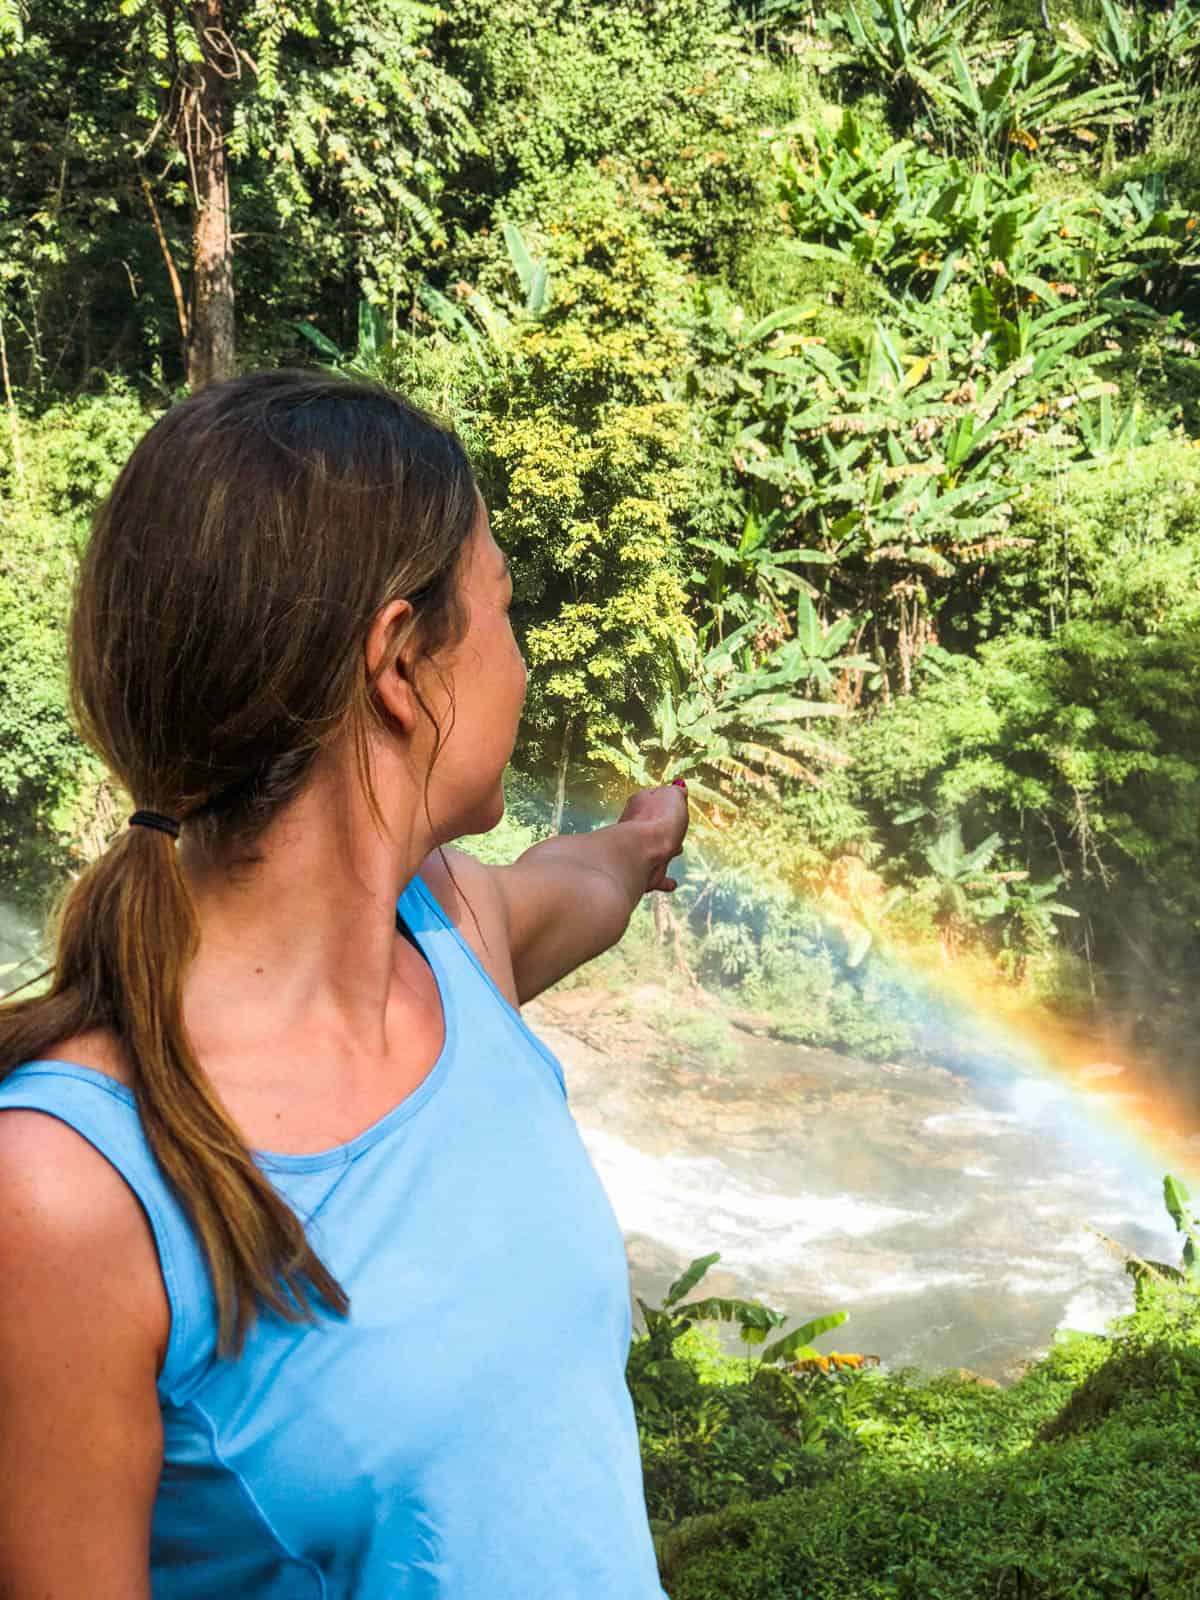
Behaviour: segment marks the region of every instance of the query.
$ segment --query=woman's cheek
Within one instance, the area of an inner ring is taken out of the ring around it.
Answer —
[[[512,639],[512,647],[519,668],[519,672],[523,685],[527,686],[528,678],[528,666],[515,634],[510,625],[510,631]]]

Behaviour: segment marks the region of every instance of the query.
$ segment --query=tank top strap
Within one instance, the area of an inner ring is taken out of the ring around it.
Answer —
[[[215,1301],[207,1265],[183,1209],[145,1139],[132,1091],[107,1075],[73,1063],[41,1060],[22,1063],[0,1082],[0,1109],[32,1109],[58,1117],[91,1143],[121,1175],[140,1202],[151,1226],[170,1309],[170,1331],[164,1363],[158,1378],[159,1399],[173,1404],[208,1367],[214,1355]]]
[[[550,1069],[563,1100],[569,1097],[561,1063],[548,1045],[533,1032],[519,1010],[506,997],[447,914],[420,874],[416,874],[397,903],[398,916],[421,933],[423,943],[432,944],[448,973],[454,994],[453,1001],[465,1012],[470,1036],[477,1037],[481,1021],[487,1026],[498,1024],[510,1040]]]

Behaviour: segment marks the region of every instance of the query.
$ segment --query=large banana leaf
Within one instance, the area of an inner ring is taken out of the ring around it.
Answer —
[[[824,1333],[844,1324],[848,1318],[848,1312],[838,1312],[814,1319],[802,1325],[765,1348],[760,1359],[765,1363],[772,1363],[783,1360],[795,1360],[812,1359],[818,1353],[811,1349],[811,1341]]]
[[[736,718],[739,722],[766,724],[804,720],[812,718],[840,718],[845,716],[845,708],[837,703],[811,701],[792,698],[780,698],[771,693],[753,693],[737,705]]]
[[[519,228],[506,219],[501,227],[508,251],[524,292],[528,292],[533,280],[534,265]]]
[[[1169,1175],[1164,1178],[1164,1202],[1177,1228],[1185,1237],[1183,1257],[1186,1270],[1190,1278],[1200,1278],[1200,1225],[1188,1208],[1189,1192],[1183,1180]]]
[[[699,1283],[706,1274],[710,1267],[720,1260],[720,1252],[713,1253],[693,1260],[683,1274],[671,1284],[662,1302],[663,1309],[671,1307]]]
[[[792,325],[799,321],[810,320],[818,314],[816,307],[793,305],[771,312],[753,325],[743,336],[743,343],[747,345],[756,344],[781,327]]]

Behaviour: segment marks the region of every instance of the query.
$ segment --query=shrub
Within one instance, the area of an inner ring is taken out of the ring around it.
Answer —
[[[0,558],[0,870],[8,895],[30,911],[37,911],[70,866],[79,864],[82,824],[79,809],[94,791],[100,774],[72,728],[65,704],[65,629],[78,551],[86,540],[91,511],[154,416],[125,382],[114,378],[105,394],[80,396],[21,419],[23,472],[18,480],[9,429],[0,429],[0,510],[5,528]]]

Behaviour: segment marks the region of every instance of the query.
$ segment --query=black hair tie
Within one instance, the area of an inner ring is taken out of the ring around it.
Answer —
[[[148,826],[169,834],[174,838],[178,838],[181,826],[180,822],[159,813],[148,810],[138,810],[129,818],[129,827],[138,824]]]

